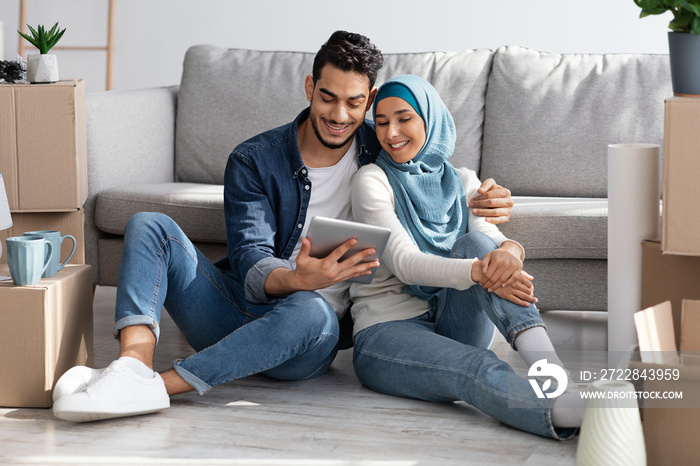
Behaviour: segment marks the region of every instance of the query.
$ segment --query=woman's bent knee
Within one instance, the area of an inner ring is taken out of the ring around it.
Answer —
[[[451,257],[468,258],[483,258],[486,254],[498,248],[495,242],[488,236],[483,233],[477,231],[473,231],[459,237],[453,246],[451,253]]]

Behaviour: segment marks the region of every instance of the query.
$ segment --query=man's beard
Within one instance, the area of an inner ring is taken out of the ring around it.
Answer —
[[[325,147],[333,150],[342,148],[350,141],[354,138],[354,130],[351,135],[345,140],[341,143],[337,144],[330,143],[324,140],[321,135],[316,124],[315,116],[312,113],[309,118],[310,121],[315,134],[317,138],[321,143]]]

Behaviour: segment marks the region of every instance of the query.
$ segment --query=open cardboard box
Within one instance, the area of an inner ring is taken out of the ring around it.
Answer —
[[[648,463],[652,465],[679,464],[696,464],[700,455],[700,363],[700,301],[683,300],[681,307],[680,329],[675,330],[671,301],[666,301],[634,314],[639,340],[640,359],[629,361],[630,370],[637,370],[642,377],[645,394],[658,394],[681,393],[683,398],[642,398],[640,404],[643,409],[643,423]],[[680,333],[680,353],[676,349],[676,333]]]
[[[700,257],[677,255],[662,253],[661,242],[658,238],[642,241],[642,283],[641,308],[645,309],[668,300],[671,304],[673,315],[673,326],[676,330],[681,328],[681,320],[682,300],[687,299],[700,299]],[[680,340],[681,334],[677,331],[676,338],[676,347],[680,348],[681,344]]]

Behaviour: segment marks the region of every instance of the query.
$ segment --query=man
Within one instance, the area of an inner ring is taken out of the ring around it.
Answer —
[[[339,263],[340,257],[356,243],[351,239],[323,259],[309,257],[310,243],[304,234],[313,215],[350,219],[350,181],[359,166],[374,161],[380,149],[372,124],[364,118],[374,99],[376,76],[384,61],[380,51],[363,36],[338,30],[319,51],[313,64],[313,74],[305,79],[305,92],[310,104],[292,123],[257,136],[237,146],[228,159],[224,182],[225,212],[229,253],[227,258],[214,265],[195,248],[172,219],[158,213],[140,213],[131,218],[125,230],[125,244],[117,291],[115,334],[120,340],[120,357],[104,370],[74,367],[60,379],[54,391],[54,414],[63,420],[86,421],[149,413],[168,408],[170,395],[195,390],[202,395],[212,386],[260,372],[283,381],[310,378],[324,374],[338,353],[339,321],[349,307],[347,279],[370,273],[379,262],[361,262],[375,251],[366,249]],[[153,354],[159,338],[160,311],[164,305],[196,354],[173,363],[173,368],[159,375],[153,371]],[[474,200],[475,213],[488,216],[495,224],[508,220],[512,207],[509,191],[489,180],[482,185],[483,195]]]

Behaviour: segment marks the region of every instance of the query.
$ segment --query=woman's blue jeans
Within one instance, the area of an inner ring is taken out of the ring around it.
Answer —
[[[572,429],[555,431],[551,421],[552,399],[538,399],[529,381],[516,375],[508,364],[500,359],[489,349],[493,341],[494,325],[511,345],[520,331],[544,324],[535,305],[522,307],[490,293],[477,284],[466,290],[442,289],[436,312],[432,311],[412,319],[378,324],[358,332],[354,341],[354,367],[360,381],[371,389],[387,394],[436,402],[450,402],[462,400],[504,423],[526,431],[553,438],[564,438],[574,434]],[[470,258],[482,258],[497,247],[489,237],[479,232],[471,232],[458,239],[453,248],[451,257]]]
[[[297,380],[311,378],[325,373],[336,356],[339,333],[338,319],[330,305],[316,292],[297,292],[267,305],[252,305],[245,301],[242,285],[213,265],[192,243],[173,220],[163,214],[153,213],[138,213],[127,223],[117,291],[115,323],[115,337],[125,326],[146,325],[152,329],[158,342],[160,334],[159,324],[163,305],[196,353],[174,363],[174,368],[181,377],[201,394],[212,386],[257,373],[284,380]]]

